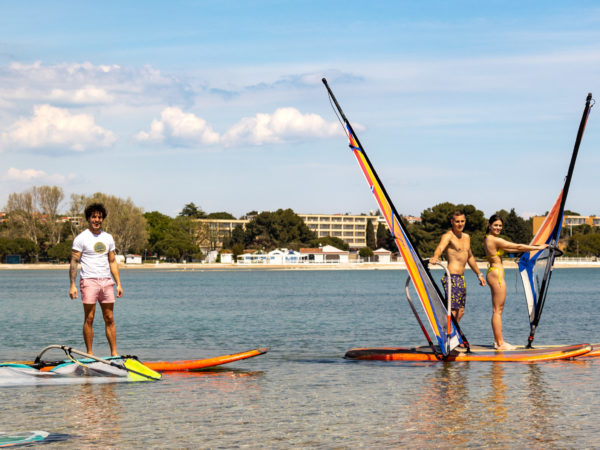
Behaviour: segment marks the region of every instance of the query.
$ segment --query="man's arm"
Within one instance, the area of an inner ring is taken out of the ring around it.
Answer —
[[[110,251],[108,254],[109,265],[110,267],[110,271],[114,279],[116,284],[117,298],[121,298],[123,294],[118,267],[118,263],[117,263],[114,251]]]
[[[441,256],[446,249],[450,241],[451,235],[450,237],[449,233],[445,233],[442,237],[439,244],[434,252],[434,254],[429,260],[429,264],[434,264],[438,262]]]
[[[486,284],[485,278],[479,269],[475,258],[470,248],[469,249],[469,254],[467,262],[470,267],[477,276],[478,279],[481,286],[485,286]]]
[[[71,299],[77,298],[78,294],[76,283],[78,265],[80,261],[81,255],[81,251],[72,250],[72,254],[71,259],[69,272],[70,284],[69,295]]]

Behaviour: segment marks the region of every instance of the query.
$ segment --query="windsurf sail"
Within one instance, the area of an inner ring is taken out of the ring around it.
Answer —
[[[555,257],[561,253],[557,248],[563,223],[564,210],[578,152],[589,114],[593,105],[591,92],[586,99],[585,107],[582,116],[564,185],[556,201],[532,241],[531,245],[549,244],[544,250],[526,252],[521,257],[518,264],[524,288],[530,323],[530,333],[528,339],[527,347],[530,348],[534,339],[535,332],[539,323],[547,294]]]
[[[360,167],[386,221],[389,229],[401,254],[426,315],[429,324],[436,338],[439,349],[434,346],[431,346],[436,353],[441,352],[442,356],[446,356],[457,346],[463,343],[468,347],[468,343],[457,324],[452,320],[443,300],[443,296],[432,278],[419,254],[411,240],[408,232],[368,157],[325,79],[321,79],[328,92],[329,96],[338,112],[350,142],[349,146],[357,160]]]

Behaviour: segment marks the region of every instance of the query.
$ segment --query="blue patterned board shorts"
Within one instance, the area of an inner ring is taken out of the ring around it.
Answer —
[[[465,307],[466,299],[466,289],[465,280],[463,275],[451,274],[451,310],[457,310]],[[447,275],[445,274],[441,280],[444,288],[444,292],[447,296]]]

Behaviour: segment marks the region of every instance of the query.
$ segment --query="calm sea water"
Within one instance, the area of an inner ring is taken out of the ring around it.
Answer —
[[[344,361],[345,350],[360,346],[421,345],[424,341],[403,294],[406,271],[186,271],[122,270],[125,295],[115,306],[119,352],[136,354],[142,359],[193,359],[231,353],[257,347],[271,347],[270,353],[201,373],[166,374],[161,382],[93,384],[0,388],[0,431],[42,430],[71,436],[68,440],[51,444],[56,447],[168,448],[297,447],[321,448],[394,447],[594,447],[600,437],[600,360],[534,363],[393,363]],[[82,310],[80,302],[67,299],[67,271],[0,271],[0,360],[33,358],[43,346],[58,343],[83,348],[81,333]],[[556,269],[536,343],[600,342],[599,269]],[[461,324],[471,343],[492,343],[489,289],[479,287],[469,271],[467,312]],[[524,301],[514,271],[507,271],[508,301],[504,316],[504,335],[510,343],[524,344],[528,331]],[[96,355],[108,352],[100,313],[96,317]]]

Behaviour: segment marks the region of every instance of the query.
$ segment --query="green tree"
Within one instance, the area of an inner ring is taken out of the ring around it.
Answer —
[[[567,248],[567,255],[572,256],[582,257],[599,256],[600,254],[600,233],[591,233],[587,234],[576,234],[570,237]]]
[[[238,245],[242,245],[242,252],[244,247],[245,239],[245,233],[243,228],[241,224],[236,224],[233,229],[230,236],[226,236],[223,240],[223,249],[233,249],[233,246]]]
[[[78,221],[72,220],[69,221],[69,225],[71,230],[70,236],[74,237],[76,236],[87,227],[84,216],[84,210],[88,200],[86,196],[82,194],[71,194],[70,199],[71,199],[70,206],[68,213],[69,217],[78,217],[82,219]]]
[[[527,221],[517,215],[513,207],[508,214],[504,218],[503,234],[510,240],[517,243],[524,243],[528,244],[533,238],[531,228],[528,226]]]
[[[9,231],[9,236],[13,238],[24,237],[33,242],[36,248],[39,248],[39,244],[42,239],[42,235],[39,223],[41,217],[36,207],[36,202],[33,189],[20,193],[15,193],[9,194],[8,200],[4,210],[7,212],[7,223]],[[39,257],[39,253],[35,255],[36,262]]]
[[[421,224],[414,224],[408,227],[411,234],[414,238],[419,251],[423,255],[432,255],[438,244],[442,234],[451,228],[450,220],[453,212],[460,209],[465,215],[466,219],[465,232],[471,235],[472,239],[486,228],[487,222],[482,211],[478,210],[475,206],[468,204],[460,204],[456,205],[446,202],[434,206],[423,211],[421,215]]]
[[[0,238],[0,257],[3,261],[7,255],[20,255],[23,261],[28,262],[37,261],[37,256],[40,250],[38,245],[34,242],[25,238],[17,238],[13,239],[7,238]]]
[[[588,224],[580,224],[582,225],[578,225],[571,227],[569,227],[569,233],[570,235],[581,234],[588,234],[594,232],[594,228]]]
[[[62,242],[51,247],[47,251],[47,255],[51,258],[55,259],[59,261],[69,261],[71,257],[72,249],[72,244],[73,240],[66,240]]]
[[[252,248],[270,250],[277,248],[285,247],[297,250],[302,246],[306,246],[312,240],[316,238],[315,233],[310,230],[301,218],[290,209],[279,209],[274,212],[263,212],[254,217],[246,226],[245,239],[245,248]]]
[[[349,250],[349,244],[337,237],[327,236],[314,239],[309,243],[310,247],[314,247],[315,248],[321,246],[330,245],[341,250]]]
[[[236,243],[231,248],[233,256],[233,261],[237,263],[237,258],[238,256],[243,254],[244,252],[244,247],[242,243]]]
[[[25,192],[10,194],[5,208],[8,213],[9,227],[12,231],[12,237],[24,237],[34,242],[36,246],[42,250],[60,242],[62,223],[58,221],[58,209],[64,197],[62,189],[57,186],[35,186]],[[36,261],[39,255],[35,254]]]
[[[42,221],[43,229],[47,241],[50,246],[57,245],[60,241],[62,224],[58,220],[58,210],[64,198],[64,192],[59,186],[41,186],[33,188],[34,196],[37,204],[37,208],[39,212],[45,220]]]
[[[373,249],[372,249],[369,247],[363,247],[359,249],[359,256],[362,258],[372,258],[374,255]]]
[[[215,212],[208,214],[206,218],[211,219],[219,219],[229,220],[233,220],[237,219],[231,214],[227,212]]]
[[[376,232],[376,247],[379,248],[384,248],[387,242],[387,238],[386,233],[387,229],[383,223],[379,223]]]
[[[143,213],[143,215],[147,223],[148,242],[151,251],[156,251],[154,247],[156,243],[164,239],[172,221],[172,218],[157,211]]]
[[[199,207],[197,206],[192,202],[187,204],[186,204],[182,210],[179,214],[179,216],[185,217],[196,218],[206,218],[207,216],[205,212]]]
[[[107,211],[107,216],[103,223],[103,229],[112,235],[115,241],[116,253],[121,254],[132,252],[141,252],[148,244],[148,236],[146,219],[144,217],[141,208],[137,207],[130,198],[126,199],[122,199],[114,196],[101,193],[95,193],[87,199],[87,204],[98,202],[103,204]]]
[[[156,242],[153,248],[160,255],[180,261],[184,259],[190,261],[193,256],[198,254],[201,251],[196,243],[196,238],[197,228],[195,223],[192,218],[180,216],[172,220],[162,239]]]
[[[374,250],[376,249],[376,244],[377,244],[373,225],[371,221],[367,219],[366,230],[365,229],[366,237],[366,246],[371,249]]]
[[[377,228],[376,235],[377,248],[383,248],[388,250],[392,252],[399,252],[394,238],[391,233],[383,223],[379,223]],[[410,232],[412,225],[408,224],[409,232]]]

